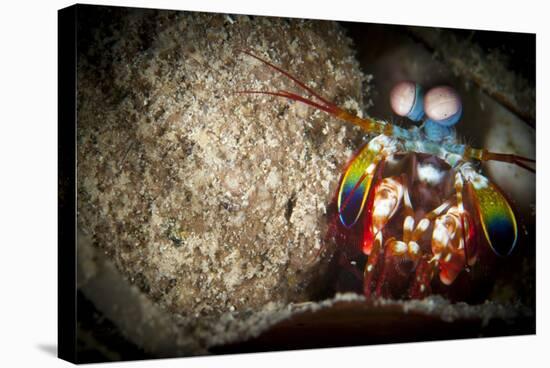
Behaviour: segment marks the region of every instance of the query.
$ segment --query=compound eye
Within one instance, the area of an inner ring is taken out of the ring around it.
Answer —
[[[462,116],[462,105],[461,100],[457,92],[453,88],[446,86],[439,86],[429,90],[424,97],[424,110],[428,119],[443,126],[448,127],[455,125],[459,121]]]
[[[424,115],[424,101],[423,90],[419,84],[409,81],[403,81],[396,84],[392,89],[390,93],[390,104],[393,112],[398,115],[409,118],[410,120],[417,121],[421,120]]]

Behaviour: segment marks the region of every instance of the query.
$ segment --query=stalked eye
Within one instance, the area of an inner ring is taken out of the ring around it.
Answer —
[[[436,87],[429,90],[424,97],[424,110],[429,120],[430,120],[444,126],[449,127],[455,125],[460,119],[462,115],[462,105],[461,100],[457,92],[453,88],[446,86],[439,86],[441,87]]]
[[[396,84],[390,92],[390,101],[391,107],[394,113],[400,116],[406,117],[414,121],[420,121],[424,115],[424,98],[421,86],[411,81],[403,81]]]

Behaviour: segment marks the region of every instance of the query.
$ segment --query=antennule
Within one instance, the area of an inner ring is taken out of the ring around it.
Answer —
[[[491,152],[485,149],[476,149],[471,147],[467,147],[464,154],[465,158],[469,158],[476,159],[480,161],[497,161],[509,163],[514,164],[527,170],[535,174],[535,170],[536,169],[527,164],[535,164],[536,160],[513,154],[508,154]]]
[[[312,89],[286,71],[263,59],[246,50],[238,50],[252,57],[285,76],[297,84],[301,88],[321,102],[317,102],[313,99],[301,96],[297,94],[282,90],[274,92],[266,91],[259,91],[249,90],[239,91],[236,93],[259,94],[270,95],[285,98],[303,103],[326,112],[339,119],[349,122],[358,126],[370,133],[392,135],[393,131],[393,125],[391,124],[379,121],[369,118],[360,118],[349,113],[321,96]]]

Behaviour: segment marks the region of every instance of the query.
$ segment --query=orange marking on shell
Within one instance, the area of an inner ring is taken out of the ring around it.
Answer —
[[[432,252],[437,257],[440,270],[440,279],[444,284],[449,285],[453,282],[464,267],[465,263],[465,256],[464,252],[465,242],[460,210],[454,205],[444,214],[437,218],[432,235]]]

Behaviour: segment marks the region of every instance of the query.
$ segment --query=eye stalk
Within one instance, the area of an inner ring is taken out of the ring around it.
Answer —
[[[452,88],[448,86],[439,86],[431,89],[427,92],[424,98],[424,109],[428,121],[431,121],[445,127],[451,127],[458,123],[462,116],[462,105],[461,100],[457,92]]]
[[[420,121],[424,116],[424,100],[423,89],[419,84],[409,81],[403,81],[396,84],[392,89],[390,93],[390,104],[393,112],[399,116],[406,117],[413,121]]]

